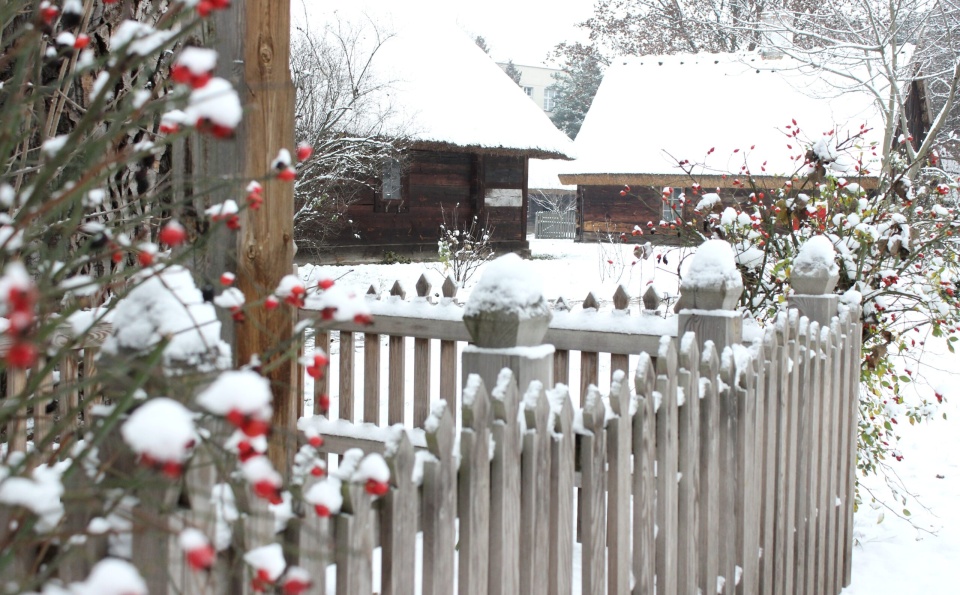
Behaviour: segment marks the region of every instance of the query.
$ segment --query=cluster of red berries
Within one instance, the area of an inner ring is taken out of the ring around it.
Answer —
[[[29,338],[34,325],[37,296],[36,288],[32,284],[27,287],[10,287],[7,297],[9,328],[7,332],[12,336],[13,342],[5,354],[5,361],[11,367],[24,369],[33,366],[36,362],[38,355],[37,347]]]

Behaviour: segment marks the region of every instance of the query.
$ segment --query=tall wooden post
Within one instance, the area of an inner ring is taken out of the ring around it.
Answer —
[[[240,91],[246,109],[241,135],[244,146],[243,167],[245,177],[259,177],[267,173],[273,160],[282,147],[294,151],[294,91],[289,70],[290,36],[290,0],[248,0],[241,5],[245,11],[242,41],[245,85]],[[293,234],[293,184],[273,178],[264,184],[265,201],[260,210],[247,210],[237,240],[237,285],[249,300],[261,299],[273,291],[283,276],[291,273],[294,253]],[[275,353],[271,359],[263,362],[273,389],[275,429],[270,450],[273,462],[279,470],[286,469],[292,456],[293,434],[297,420],[295,362],[293,356],[281,363],[277,361],[290,347],[295,312],[284,308],[269,311],[264,308],[251,308],[245,323],[237,326],[235,348],[238,363],[243,364],[255,356]]]
[[[223,270],[232,270],[237,276],[236,286],[243,292],[248,303],[258,302],[274,291],[283,276],[292,272],[293,254],[293,183],[278,181],[270,170],[271,163],[283,147],[294,152],[294,91],[289,70],[290,36],[290,0],[248,0],[233,4],[229,10],[215,12],[209,22],[210,46],[219,52],[218,74],[230,80],[238,91],[244,108],[244,117],[233,142],[218,141],[200,148],[195,156],[210,173],[209,183],[215,194],[208,199],[214,203],[229,198],[242,201],[243,184],[230,184],[225,191],[221,185],[224,180],[264,179],[264,205],[258,210],[245,210],[239,231],[220,230],[196,264],[201,275],[215,280]],[[297,415],[297,401],[294,357],[280,364],[280,356],[291,353],[295,312],[287,307],[271,311],[253,305],[246,312],[246,322],[234,325],[224,334],[233,339],[235,364],[248,364],[254,356],[259,356],[273,389],[274,427],[269,451],[273,464],[282,472],[291,461]]]

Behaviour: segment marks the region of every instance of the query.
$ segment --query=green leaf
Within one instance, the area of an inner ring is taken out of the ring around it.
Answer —
[[[911,516],[911,512],[906,508],[904,508],[902,512],[903,512],[903,515],[907,517]]]

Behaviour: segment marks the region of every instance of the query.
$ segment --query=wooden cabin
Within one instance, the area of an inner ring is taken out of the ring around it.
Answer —
[[[577,186],[577,239],[586,242],[624,233],[629,241],[671,243],[683,241],[670,224],[690,217],[704,192],[718,192],[724,206],[734,206],[750,200],[750,179],[769,195],[799,172],[802,179],[805,156],[801,147],[820,142],[830,150],[857,134],[863,166],[843,157],[830,166],[833,174],[845,176],[865,189],[875,188],[879,179],[869,171],[879,169],[878,158],[871,153],[870,144],[883,142],[882,118],[870,93],[846,81],[815,70],[787,57],[769,58],[759,52],[743,54],[711,54],[633,57],[615,62],[607,71],[575,142],[577,160],[562,164],[561,182]],[[907,118],[915,144],[921,142],[929,125],[929,108],[920,82],[908,82]],[[630,234],[637,225],[645,232],[641,237]]]
[[[515,82],[455,24],[421,23],[405,14],[382,22],[384,41],[372,58],[371,72],[384,82],[380,105],[389,104],[388,130],[396,130],[403,148],[399,160],[384,161],[380,178],[361,189],[344,214],[349,223],[330,241],[330,254],[340,262],[381,260],[395,256],[425,259],[436,259],[441,225],[469,226],[473,218],[490,233],[491,241],[498,252],[527,250],[528,165],[530,159],[570,159],[574,144],[561,132]]]

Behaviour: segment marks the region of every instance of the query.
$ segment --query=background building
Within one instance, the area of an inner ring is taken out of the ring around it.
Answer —
[[[539,66],[532,66],[513,64],[514,68],[521,74],[520,85],[524,91],[543,111],[549,115],[553,112],[555,103],[554,75],[561,73],[559,69],[550,68]],[[508,63],[497,63],[502,69],[507,70]]]

